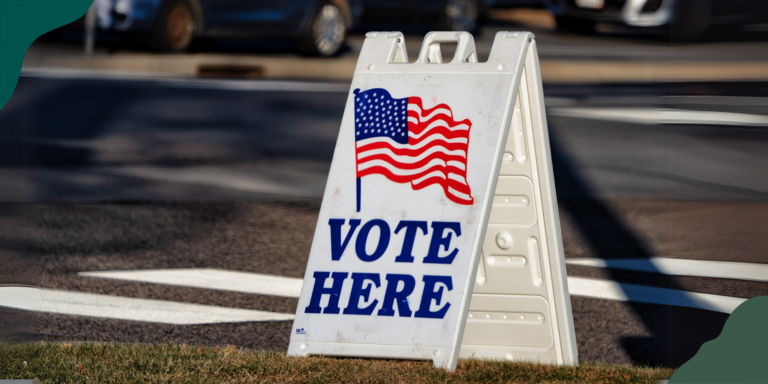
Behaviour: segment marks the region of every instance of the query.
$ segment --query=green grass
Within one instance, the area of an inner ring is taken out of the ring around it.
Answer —
[[[218,349],[199,348],[169,344],[148,346],[126,344],[62,343],[36,343],[21,345],[0,344],[0,379],[25,379],[38,378],[44,383],[159,383],[163,382],[186,383],[275,383],[279,382],[300,383],[654,383],[658,380],[668,379],[673,374],[673,369],[583,363],[575,367],[560,367],[548,365],[471,360],[460,360],[456,371],[452,373],[432,367],[431,362],[320,357],[290,358],[279,352],[255,352],[238,350],[234,347]]]

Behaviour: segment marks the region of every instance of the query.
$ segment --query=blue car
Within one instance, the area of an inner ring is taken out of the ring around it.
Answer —
[[[94,0],[98,28],[120,34],[142,35],[149,38],[150,45],[156,50],[164,52],[181,52],[186,50],[196,37],[254,37],[289,38],[296,41],[300,50],[306,53],[323,56],[333,56],[339,51],[349,30],[362,12],[361,0]]]
[[[364,6],[363,23],[371,29],[388,30],[400,27],[405,24],[415,25],[433,30],[450,30],[475,32],[478,28],[481,20],[488,9],[495,5],[496,0],[364,0]]]

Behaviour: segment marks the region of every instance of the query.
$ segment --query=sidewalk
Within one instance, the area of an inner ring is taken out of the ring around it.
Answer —
[[[82,50],[72,46],[54,46],[36,43],[28,51],[23,64],[22,70],[47,70],[56,69],[122,72],[142,76],[163,75],[161,76],[263,78],[335,80],[351,80],[357,58],[350,55],[334,59],[306,58],[295,55],[255,55],[210,53],[190,54],[157,54],[150,52],[123,52],[111,54],[97,50],[92,57],[85,56]]]

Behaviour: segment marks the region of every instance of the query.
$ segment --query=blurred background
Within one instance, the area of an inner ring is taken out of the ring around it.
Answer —
[[[768,293],[768,1],[747,0],[97,0],[84,18],[40,37],[27,52],[16,92],[0,113],[0,285],[30,285],[56,292],[58,309],[22,308],[0,301],[0,342],[24,342],[32,340],[158,342],[216,345],[233,344],[255,349],[287,349],[291,321],[206,321],[188,326],[160,319],[139,321],[110,315],[119,305],[93,301],[85,311],[82,293],[245,310],[294,313],[296,298],[204,287],[205,283],[161,283],[133,278],[97,278],[84,272],[200,268],[302,278],[355,63],[367,30],[404,31],[410,60],[417,58],[424,34],[435,29],[473,32],[480,62],[487,60],[496,31],[534,31],[540,56],[568,276],[608,281],[625,292],[609,299],[571,293],[580,359],[601,362],[679,366],[719,333],[732,307],[710,303],[731,303]]]

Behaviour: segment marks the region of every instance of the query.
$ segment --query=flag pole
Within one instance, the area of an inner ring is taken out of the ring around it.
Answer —
[[[361,178],[358,176],[356,179],[356,204],[357,212],[360,212],[361,208]],[[355,90],[354,88],[353,94],[356,96],[360,94],[360,88],[356,88]],[[355,160],[355,170],[356,174],[358,172],[357,165],[357,157]],[[355,147],[357,148],[357,141],[356,139]]]

